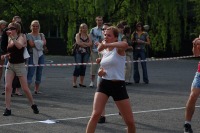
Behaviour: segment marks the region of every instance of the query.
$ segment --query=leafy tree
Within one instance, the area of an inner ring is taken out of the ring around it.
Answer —
[[[71,48],[74,41],[74,36],[78,31],[79,25],[82,23],[86,23],[90,29],[96,25],[95,21],[95,17],[100,15],[104,17],[104,22],[111,22],[115,24],[122,20],[126,20],[128,24],[132,27],[132,30],[134,30],[134,26],[136,22],[140,21],[150,26],[149,34],[151,39],[151,48],[154,53],[158,52],[159,53],[170,52],[170,54],[174,54],[179,53],[184,46],[185,37],[191,39],[191,33],[195,35],[199,34],[200,26],[200,17],[199,13],[200,9],[200,0],[27,0],[6,0],[2,0],[0,6],[0,17],[10,22],[14,15],[18,15],[22,17],[23,23],[28,33],[30,31],[29,26],[32,20],[37,19],[40,21],[41,27],[41,32],[45,33],[46,37],[60,37],[64,39],[66,43],[66,47],[69,52]],[[192,18],[193,23],[188,23],[189,18],[188,14],[192,12],[196,13],[195,14],[195,19]],[[187,7],[190,6],[196,10],[190,10],[192,9]],[[196,24],[195,27],[192,25]]]

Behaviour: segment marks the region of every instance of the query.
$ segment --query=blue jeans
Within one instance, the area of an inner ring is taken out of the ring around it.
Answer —
[[[81,53],[83,54],[79,53],[76,53],[74,56],[76,64],[77,63],[88,63],[90,55],[89,53]],[[73,76],[79,77],[80,76],[85,76],[86,66],[87,65],[76,65],[74,71]]]
[[[138,60],[139,57],[141,60],[146,60],[145,50],[143,49],[139,49],[139,50],[137,49],[133,52],[134,60]],[[148,77],[146,63],[146,61],[142,61],[141,64],[143,72],[143,80],[146,84],[147,83],[149,82]],[[140,79],[140,76],[138,68],[138,62],[134,62],[134,81],[137,83],[139,83]]]
[[[28,72],[27,76],[28,84],[31,84],[32,83],[32,79],[34,75],[36,69],[36,75],[35,84],[40,84],[41,82],[42,73],[43,69],[43,66],[37,66],[35,67],[28,67]],[[40,56],[38,61],[38,65],[43,64],[44,64],[44,55],[43,55],[41,56]],[[33,54],[30,54],[30,56],[28,60],[28,65],[33,65]]]

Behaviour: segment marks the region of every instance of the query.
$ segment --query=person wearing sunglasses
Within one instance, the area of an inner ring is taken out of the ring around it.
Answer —
[[[8,36],[6,32],[8,30],[7,26],[3,31],[2,36],[1,46],[2,54],[6,54],[7,52],[8,40]],[[21,85],[17,76],[15,76],[13,80],[12,88],[13,88],[12,92],[12,96],[14,94],[17,96],[22,96],[22,95],[19,90],[19,89],[21,86]],[[23,36],[25,40],[24,44],[25,43],[26,45],[26,36],[23,28],[22,21],[20,16],[15,16],[12,18],[12,22],[16,22],[20,24],[21,28],[21,33],[25,34]],[[6,65],[8,61],[8,60],[5,58],[4,61]],[[3,93],[2,91],[2,95],[5,95],[5,88]],[[5,82],[5,79],[4,80]]]
[[[26,70],[24,56],[23,57],[24,48],[27,45],[23,42],[25,41],[23,36],[21,32],[21,27],[19,23],[13,22],[8,25],[8,28],[6,32],[8,36],[8,43],[7,50],[7,54],[1,56],[1,60],[2,59],[8,58],[8,62],[6,67],[5,76],[5,100],[6,108],[3,114],[4,116],[8,116],[11,115],[11,110],[10,106],[11,104],[12,84],[15,75],[18,77],[21,84],[22,88],[28,99],[31,105],[31,107],[34,113],[38,115],[39,111],[36,104],[34,103],[32,95],[28,87],[27,78],[27,72]]]

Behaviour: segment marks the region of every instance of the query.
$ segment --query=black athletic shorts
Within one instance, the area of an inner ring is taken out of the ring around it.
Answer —
[[[114,101],[118,101],[122,100],[130,98],[129,97],[127,93],[126,87],[125,85],[125,81],[114,81],[110,80],[102,79],[100,83],[98,88],[97,88],[96,92],[100,92],[105,94],[109,97],[110,96],[112,97]]]

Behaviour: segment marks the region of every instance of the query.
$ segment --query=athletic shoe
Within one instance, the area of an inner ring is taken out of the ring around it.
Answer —
[[[94,83],[92,81],[89,86],[89,87],[93,88],[94,87]]]
[[[33,104],[31,107],[34,113],[37,114],[39,113],[39,111],[37,107],[37,105]]]
[[[9,110],[6,108],[3,114],[3,116],[7,116],[11,115],[11,110]]]
[[[188,123],[186,124],[184,124],[184,133],[193,133],[193,131],[190,124]]]
[[[98,122],[99,123],[105,123],[106,117],[105,116],[101,116]]]

